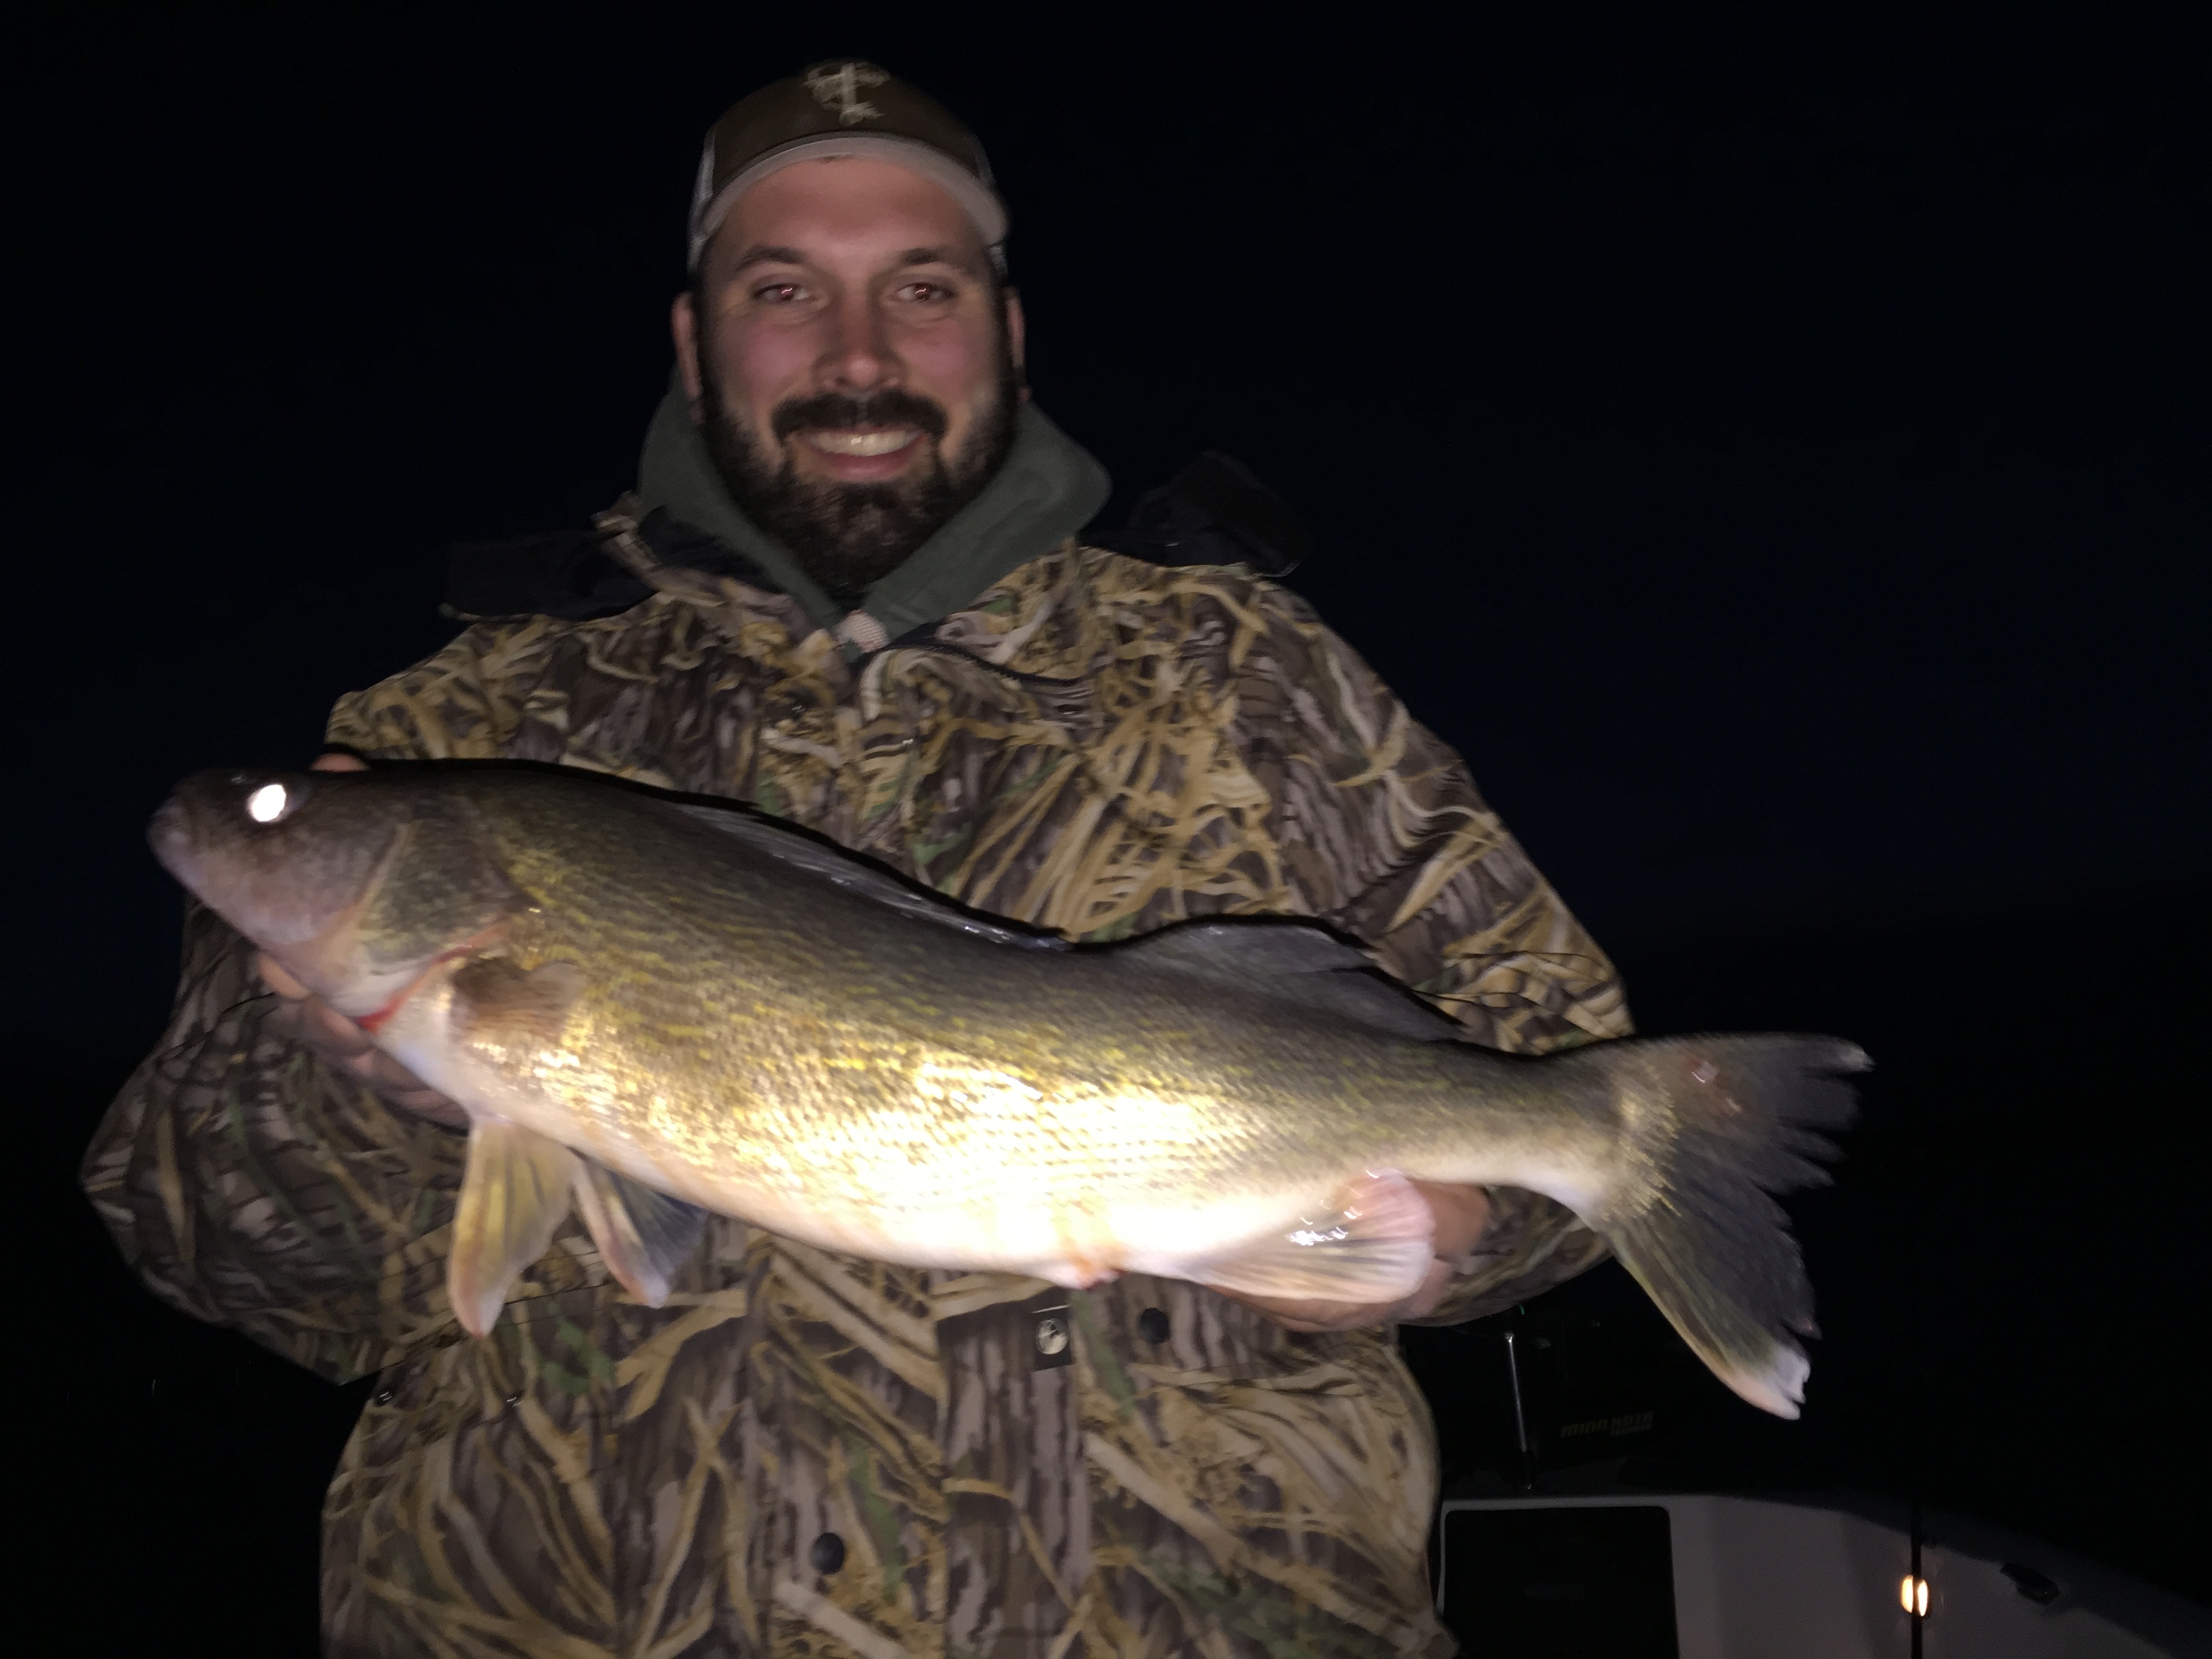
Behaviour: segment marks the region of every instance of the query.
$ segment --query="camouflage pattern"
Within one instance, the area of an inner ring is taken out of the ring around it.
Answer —
[[[1134,1276],[1073,1295],[1030,1279],[916,1271],[836,1256],[720,1220],[659,1310],[626,1298],[572,1221],[483,1342],[464,1339],[445,1300],[444,1256],[464,1143],[334,1075],[277,1030],[243,944],[204,911],[190,917],[183,987],[167,1040],[123,1091],[87,1160],[87,1187],[131,1262],[161,1295],[336,1379],[383,1374],[329,1492],[324,1610],[333,1655],[938,1656],[1205,1654],[1210,1659],[1449,1652],[1424,1583],[1423,1547],[1437,1484],[1431,1425],[1387,1329],[1304,1336],[1197,1286]],[[1297,598],[1236,567],[1165,568],[1073,543],[1015,571],[922,643],[851,660],[786,597],[659,562],[620,511],[602,520],[614,550],[658,591],[620,617],[481,621],[424,664],[337,704],[329,738],[373,757],[532,757],[757,803],[982,907],[1088,939],[1110,939],[1201,914],[1275,912],[1324,917],[1496,1048],[1534,1054],[1629,1030],[1616,976],[1441,746]],[[1494,1228],[1434,1322],[1479,1316],[1582,1271],[1602,1247],[1549,1200],[1500,1189]],[[1036,1310],[1066,1305],[1073,1363],[1037,1369]],[[817,1565],[823,1534],[844,1547],[836,1571]]]

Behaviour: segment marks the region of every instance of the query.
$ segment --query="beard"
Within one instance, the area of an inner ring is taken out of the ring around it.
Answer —
[[[718,475],[736,505],[787,547],[803,570],[837,604],[848,609],[859,607],[870,586],[898,567],[984,489],[1005,463],[1013,444],[1019,375],[1002,343],[994,390],[960,450],[948,457],[941,445],[949,422],[941,404],[915,393],[891,387],[862,397],[833,393],[785,400],[771,415],[772,447],[732,416],[711,374],[702,386],[702,435]],[[808,428],[915,427],[926,453],[905,478],[879,483],[842,484],[801,479],[784,447],[793,434]]]

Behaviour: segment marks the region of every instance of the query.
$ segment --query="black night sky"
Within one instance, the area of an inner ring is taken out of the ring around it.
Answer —
[[[769,9],[726,4],[54,7],[15,24],[5,80],[11,658],[9,1051],[31,1082],[12,1096],[36,1201],[21,1229],[17,1424],[51,1472],[18,1485],[18,1512],[49,1532],[51,1583],[116,1629],[255,1652],[312,1652],[316,1504],[362,1389],[332,1389],[137,1291],[73,1190],[73,1165],[106,1100],[161,1027],[179,898],[143,846],[144,817],[188,769],[312,755],[329,702],[434,649],[447,544],[577,525],[625,488],[669,362],[665,322],[700,134],[743,92],[833,52],[867,55],[935,92],[980,132],[1010,198],[1038,400],[1116,477],[1107,525],[1200,448],[1224,448],[1297,503],[1324,549],[1291,580],[1469,760],[1486,793],[1623,968],[1644,1029],[1829,1029],[1863,1042],[1880,1062],[1835,1188],[1796,1203],[1826,1328],[1805,1420],[1784,1426],[1691,1387],[1651,1464],[1742,1486],[1851,1485],[1984,1516],[2208,1601],[2206,1313],[2207,560],[2212,532],[2212,40],[2202,7],[2020,4],[1981,9],[1680,8]],[[1480,1327],[1408,1344],[1440,1412],[1449,1480],[1496,1467],[1490,1342]],[[1627,1305],[1602,1276],[1564,1293],[1557,1321]]]

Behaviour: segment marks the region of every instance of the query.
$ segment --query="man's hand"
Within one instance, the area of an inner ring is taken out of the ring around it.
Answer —
[[[1411,1183],[1428,1203],[1434,1218],[1433,1259],[1421,1285],[1409,1297],[1389,1304],[1272,1298],[1224,1291],[1224,1295],[1261,1310],[1290,1330],[1310,1333],[1352,1329],[1425,1316],[1438,1306],[1460,1261],[1473,1253],[1489,1228],[1492,1207],[1483,1188],[1415,1182]]]
[[[271,1020],[277,1029],[304,1044],[331,1067],[357,1079],[386,1102],[453,1128],[466,1129],[469,1121],[464,1109],[448,1097],[426,1085],[390,1056],[376,1048],[363,1028],[325,1004],[266,952],[258,954],[256,966],[262,980],[281,1001]],[[356,771],[368,769],[364,763],[349,755],[326,754],[313,763],[311,770]]]

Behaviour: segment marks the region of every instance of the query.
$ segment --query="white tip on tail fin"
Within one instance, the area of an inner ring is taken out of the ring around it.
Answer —
[[[1756,1372],[1738,1368],[1716,1371],[1722,1382],[1749,1403],[1781,1418],[1794,1420],[1799,1417],[1810,1369],[1808,1358],[1793,1345],[1778,1345],[1767,1370]]]
[[[1584,1215],[1698,1355],[1738,1395],[1778,1417],[1796,1418],[1811,1366],[1792,1334],[1813,1334],[1811,1293],[1786,1216],[1770,1194],[1826,1182],[1822,1163],[1834,1150],[1821,1131],[1840,1128],[1853,1115],[1853,1092],[1844,1077],[1868,1066],[1863,1051],[1836,1038],[1802,1036],[1684,1037],[1600,1045],[1546,1064],[1592,1067],[1613,1101],[1626,1151],[1623,1187]]]

